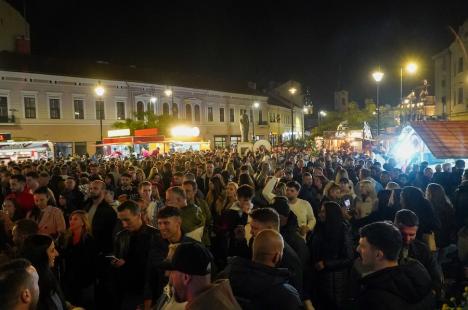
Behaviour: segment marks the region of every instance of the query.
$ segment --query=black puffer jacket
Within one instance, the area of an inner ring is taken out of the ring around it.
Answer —
[[[288,283],[289,273],[287,269],[270,267],[265,265],[259,264],[243,258],[238,257],[234,257],[229,259],[228,265],[222,273],[222,277],[228,277],[235,297],[244,309],[300,309],[301,305],[299,294],[295,288]]]
[[[435,309],[434,298],[431,288],[432,284],[431,279],[425,268],[418,261],[414,261],[410,264],[387,268],[373,273],[362,278],[360,282],[361,286],[361,292],[356,301],[356,309],[391,310],[403,309],[408,310],[420,310]]]
[[[464,226],[468,224],[468,181],[464,181],[459,185],[454,194],[453,200],[453,204],[455,211],[455,215],[457,223],[457,228],[459,229]]]

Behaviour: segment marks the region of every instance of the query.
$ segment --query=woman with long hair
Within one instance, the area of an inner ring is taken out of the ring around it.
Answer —
[[[225,195],[225,187],[222,179],[220,175],[214,175],[209,181],[209,189],[206,198],[206,200],[213,214],[219,214],[224,209]]]
[[[212,241],[212,246],[213,254],[219,267],[224,267],[228,255],[230,238],[234,235],[234,229],[241,223],[242,217],[242,210],[240,210],[237,198],[237,191],[238,187],[237,183],[229,182],[226,187],[225,193],[225,197],[222,209],[217,209],[213,216],[215,238]]]
[[[439,230],[435,232],[435,239],[437,247],[442,250],[442,249],[447,247],[456,241],[456,229],[455,212],[452,204],[446,194],[444,188],[439,184],[435,183],[431,183],[427,186],[426,193],[426,199],[428,199],[431,204],[436,216],[439,218],[441,226]]]
[[[50,197],[47,187],[40,187],[34,191],[34,196],[35,206],[32,210],[28,212],[27,218],[33,220],[38,224],[39,228],[39,233],[49,235],[55,238],[66,229],[65,219],[64,218],[63,213],[59,208],[49,205],[48,201]]]
[[[375,187],[373,183],[367,180],[359,181],[359,192],[360,194],[356,197],[355,204],[356,218],[359,219],[363,218],[367,216],[375,210],[377,206],[377,195],[375,191]]]
[[[336,202],[328,201],[321,205],[318,216],[318,222],[313,235],[310,245],[313,267],[314,265],[317,286],[316,284],[317,303],[320,309],[337,309],[341,306],[344,295],[348,272],[353,260],[353,249],[349,227],[345,221],[342,214],[341,208]]]
[[[423,235],[430,235],[435,232],[439,230],[440,226],[440,222],[438,218],[435,214],[430,203],[424,196],[424,194],[421,189],[413,186],[407,186],[403,188],[401,194],[400,203],[402,209],[408,209],[414,212],[418,216],[419,220],[419,226],[417,236],[419,240],[424,240],[426,237]],[[432,249],[432,244],[428,244]]]
[[[253,180],[248,173],[241,173],[239,176],[238,185],[240,186],[244,185],[248,185],[254,188],[255,188],[255,185]]]
[[[37,310],[62,310],[67,309],[66,302],[58,281],[52,270],[55,264],[55,259],[59,254],[55,248],[55,245],[51,237],[46,235],[32,235],[25,240],[22,252],[20,256],[29,260],[36,269],[39,276],[39,286],[40,292]]]
[[[114,174],[110,173],[107,173],[104,180],[106,185],[106,189],[113,191],[117,188],[115,180]]]
[[[91,233],[91,228],[86,211],[81,210],[77,210],[72,212],[69,218],[69,228],[63,236],[59,240],[58,247],[59,245],[61,256],[61,280],[66,298],[73,304],[88,309],[94,309],[94,287],[96,276],[96,272],[97,250],[95,241]]]

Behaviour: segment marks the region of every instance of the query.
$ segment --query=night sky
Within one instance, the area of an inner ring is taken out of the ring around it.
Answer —
[[[413,1],[409,3],[394,1],[376,1],[370,2],[346,1],[345,5],[337,1],[101,1],[68,0],[63,1],[25,0],[27,18],[31,27],[32,52],[37,55],[71,59],[77,58],[91,61],[104,60],[114,64],[153,68],[164,72],[173,71],[239,80],[256,81],[258,85],[267,85],[268,81],[298,80],[310,88],[313,102],[316,106],[326,107],[332,104],[334,91],[338,88],[349,90],[351,99],[358,101],[375,96],[375,85],[369,73],[380,65],[385,74],[381,89],[381,102],[395,104],[399,101],[399,67],[407,59],[418,59],[421,67],[417,76],[405,80],[404,84],[407,91],[424,79],[433,80],[432,56],[448,46],[454,39],[447,26],[457,29],[468,16],[468,1]],[[9,0],[9,2],[22,11],[22,0]]]

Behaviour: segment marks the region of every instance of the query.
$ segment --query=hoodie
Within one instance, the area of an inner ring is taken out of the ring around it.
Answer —
[[[187,303],[186,308],[188,310],[203,310],[207,309],[226,310],[241,310],[241,308],[234,297],[228,280],[224,279],[225,280],[219,280],[211,284],[211,286],[206,290]]]
[[[408,310],[431,309],[435,309],[434,299],[434,295],[431,290],[432,284],[430,276],[422,264],[416,261],[404,265],[382,269],[366,276],[361,279],[361,293],[357,300],[357,309],[374,309],[384,310],[403,309]]]
[[[298,309],[302,306],[299,294],[295,288],[287,282],[290,276],[288,269],[271,267],[238,257],[229,258],[229,263],[223,273],[225,276],[229,277],[232,289],[235,296],[244,309],[292,309]]]

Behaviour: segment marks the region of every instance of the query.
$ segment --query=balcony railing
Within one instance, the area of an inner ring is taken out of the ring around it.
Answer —
[[[14,115],[0,115],[0,124],[14,124],[16,122],[15,117]]]

